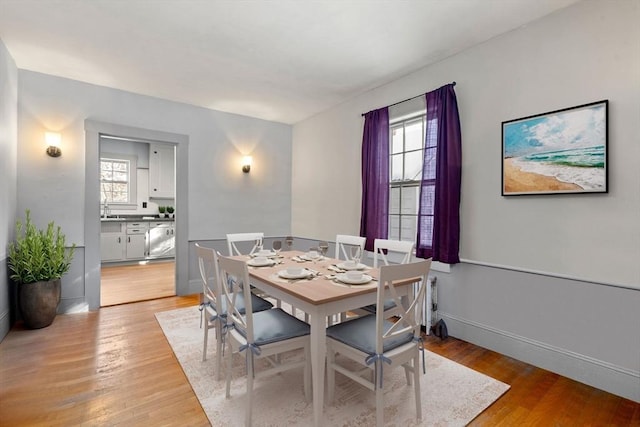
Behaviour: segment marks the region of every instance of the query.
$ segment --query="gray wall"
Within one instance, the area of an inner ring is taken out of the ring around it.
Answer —
[[[188,193],[188,206],[176,215],[186,219],[186,225],[177,231],[193,241],[224,238],[226,233],[250,230],[260,230],[270,235],[286,235],[290,232],[291,204],[291,126],[215,111],[28,71],[19,70],[18,155],[18,212],[30,207],[37,224],[53,220],[63,228],[69,242],[79,245],[71,270],[63,279],[62,307],[77,309],[96,308],[92,295],[96,295],[93,282],[98,266],[94,256],[98,243],[98,227],[87,223],[97,223],[98,200],[85,199],[85,190],[96,183],[97,176],[86,176],[98,170],[96,165],[86,163],[85,157],[97,160],[97,143],[85,138],[85,120],[117,125],[145,132],[159,132],[188,136],[188,150],[184,159],[185,188]],[[62,133],[62,156],[55,159],[46,156],[42,136],[47,129]],[[254,160],[251,172],[245,175],[241,170],[241,158],[246,154],[252,155]],[[177,282],[178,293],[187,293],[189,278]],[[182,271],[188,269],[186,255],[183,261]]]
[[[429,91],[456,80],[463,139],[460,264],[451,267],[450,273],[438,273],[439,307],[451,334],[640,402],[640,167],[640,25],[640,2],[627,0],[599,1],[586,0],[374,90],[294,126],[292,233],[310,238],[334,239],[336,233],[358,234],[360,216],[360,154],[363,121],[361,113]],[[609,194],[593,195],[526,196],[506,198],[501,196],[501,122],[503,121],[609,98]]]
[[[7,274],[7,248],[8,242],[12,241],[15,235],[17,173],[16,164],[17,140],[17,113],[18,91],[18,74],[15,62],[6,49],[4,43],[0,39],[0,192],[0,342],[9,329],[13,315],[10,311],[12,292]]]

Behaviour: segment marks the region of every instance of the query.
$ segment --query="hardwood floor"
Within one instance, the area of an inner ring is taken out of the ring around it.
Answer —
[[[157,261],[145,264],[117,265],[102,265],[101,270],[101,307],[127,303],[148,300],[170,296],[175,296],[175,263],[172,259],[165,261]]]
[[[135,425],[154,426],[158,425],[203,426],[209,423],[158,324],[153,313],[198,304],[199,295],[184,297],[173,297],[103,308],[95,312],[59,315],[50,327],[39,330],[23,330],[19,323],[0,344],[0,426]],[[520,426],[524,425],[557,426],[640,426],[640,405],[471,344],[452,338],[442,341],[435,337],[427,337],[425,345],[428,349],[512,385],[511,389],[469,425],[476,426]]]

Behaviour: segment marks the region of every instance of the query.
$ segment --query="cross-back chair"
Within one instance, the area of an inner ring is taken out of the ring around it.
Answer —
[[[335,255],[335,259],[339,259],[350,260],[350,255],[348,249],[351,247],[356,246],[360,247],[361,251],[364,252],[364,250],[366,239],[365,237],[338,234],[336,237]]]
[[[377,289],[377,310],[375,315],[367,315],[332,326],[327,329],[327,375],[328,401],[333,402],[336,371],[344,375],[375,392],[376,398],[376,421],[378,427],[383,426],[384,420],[383,381],[385,369],[400,366],[404,368],[408,386],[413,379],[417,419],[422,418],[420,387],[420,326],[417,315],[424,300],[431,259],[413,263],[384,266],[380,267],[380,276]],[[397,287],[416,282],[420,281],[419,289],[410,303],[403,305],[401,299],[402,292],[398,292]],[[402,307],[395,322],[387,320],[383,307],[386,299],[393,299],[398,307]],[[364,377],[362,369],[352,370],[337,362],[337,353],[366,367]]]
[[[243,285],[248,283],[249,277],[247,265],[244,261],[224,257],[220,257],[219,262],[223,294],[229,309],[227,317],[227,354],[226,397],[230,398],[232,355],[234,348],[245,355],[246,363],[246,402],[245,425],[251,425],[253,384],[255,379],[292,369],[302,369],[304,383],[303,392],[308,400],[310,396],[310,328],[308,324],[292,316],[279,308],[258,312],[252,312],[249,286]],[[302,350],[302,358],[280,358],[279,354],[298,349]],[[270,366],[264,369],[256,370],[255,361],[267,357]],[[242,294],[247,302],[244,315],[237,308],[237,302]]]
[[[218,260],[219,254],[213,249],[202,246],[196,243],[195,245],[198,258],[198,262],[199,270],[203,286],[203,298],[200,309],[205,321],[204,329],[202,361],[206,361],[207,357],[208,337],[210,329],[215,329],[216,347],[216,379],[220,380],[221,376],[223,337],[223,330],[227,313],[225,301],[221,298],[220,279],[218,264]],[[273,307],[271,303],[254,295],[252,298],[252,309],[258,311],[267,310]],[[245,308],[244,296],[237,302],[238,310],[244,313]]]

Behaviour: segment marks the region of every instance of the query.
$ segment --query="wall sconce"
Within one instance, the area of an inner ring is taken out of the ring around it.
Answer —
[[[53,157],[57,157],[61,156],[61,151],[60,147],[61,141],[61,136],[59,133],[51,132],[45,132],[45,139],[47,147],[46,152],[49,156]]]
[[[249,173],[251,167],[252,161],[252,157],[250,156],[246,156],[243,158],[242,165],[242,171],[245,173]]]

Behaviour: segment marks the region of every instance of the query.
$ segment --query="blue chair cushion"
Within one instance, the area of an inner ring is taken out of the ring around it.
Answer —
[[[396,307],[396,305],[394,301],[390,299],[391,300],[386,300],[384,304],[384,311],[386,311]],[[362,309],[371,313],[375,314],[377,310],[377,304],[372,304],[361,308]]]
[[[271,309],[274,306],[270,302],[251,293],[252,308],[254,313]],[[236,299],[236,305],[240,314],[245,314],[245,310],[244,293],[238,293]],[[227,303],[226,298],[221,298],[222,314],[227,314]],[[216,308],[214,304],[214,308],[217,312],[217,306]]]
[[[310,328],[308,324],[290,315],[279,308],[253,313],[254,342],[257,346],[285,340],[310,334]],[[245,330],[237,329],[239,333],[246,338]]]
[[[326,332],[327,336],[345,344],[355,348],[370,355],[376,354],[376,315],[367,315],[355,319],[349,320],[327,328]],[[412,333],[408,332],[400,336],[384,341],[383,352],[387,352],[399,346],[412,341],[413,337]],[[383,326],[385,333],[394,324],[386,319]]]

